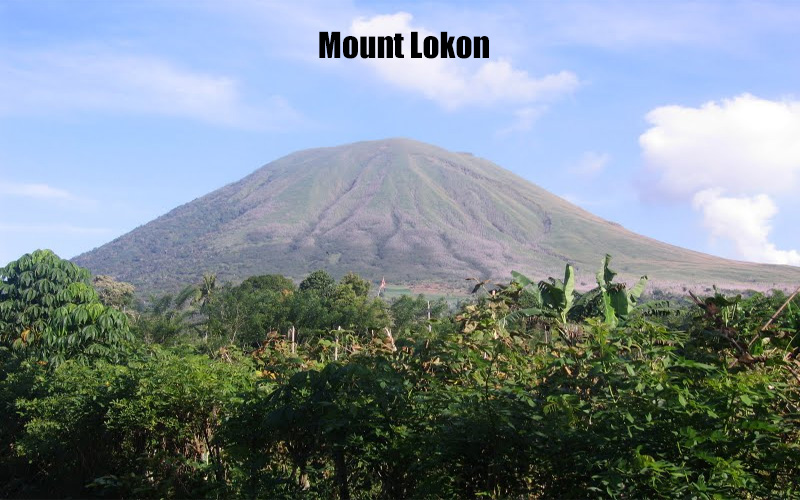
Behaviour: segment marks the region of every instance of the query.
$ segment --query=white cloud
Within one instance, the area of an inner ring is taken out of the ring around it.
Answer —
[[[780,250],[768,239],[771,228],[771,220],[778,212],[778,208],[769,196],[762,194],[751,197],[726,197],[721,195],[721,191],[717,189],[708,189],[699,192],[693,196],[693,207],[703,212],[703,223],[710,231],[712,238],[720,238],[731,241],[742,258],[752,261],[800,266],[800,253],[795,250]]]
[[[93,199],[77,195],[66,190],[41,183],[20,183],[0,181],[0,195],[20,198],[30,203],[35,203],[31,206],[41,207],[41,202],[45,202],[62,207],[66,207],[82,209],[92,209],[96,208],[98,202]]]
[[[787,192],[796,188],[800,169],[800,101],[771,101],[744,94],[733,99],[707,103],[698,108],[675,106],[659,107],[647,114],[646,118],[653,126],[640,136],[639,140],[648,169],[655,178],[655,192],[675,197],[690,197],[699,190],[718,187],[737,194],[760,192],[769,193]]]
[[[546,112],[546,106],[529,106],[516,110],[514,113],[515,118],[513,122],[506,127],[498,131],[497,130],[497,135],[505,135],[513,133],[518,133],[530,131],[532,128],[534,123]]]
[[[411,25],[412,15],[403,11],[392,15],[380,15],[369,18],[360,17],[352,22],[350,31],[353,36],[384,36],[388,34],[403,33],[403,58],[366,59],[362,60],[382,79],[393,86],[418,93],[449,110],[471,105],[487,106],[502,103],[529,103],[545,101],[575,90],[580,82],[572,72],[564,71],[539,78],[533,78],[525,71],[514,68],[509,60],[501,58],[487,60],[476,68],[464,61],[449,59],[411,59],[410,32],[417,31],[421,40],[430,35],[437,35],[420,27]]]
[[[99,227],[93,227],[77,226],[69,224],[46,224],[42,225],[32,224],[8,224],[0,223],[0,231],[4,232],[19,233],[36,233],[53,234],[76,235],[100,235],[109,233],[112,229]]]
[[[710,231],[712,237],[731,241],[742,258],[762,262],[800,265],[800,254],[794,250],[779,250],[769,240],[772,219],[779,212],[772,196],[796,192],[800,173],[800,101],[772,101],[744,94],[732,99],[706,103],[697,108],[673,105],[656,108],[645,116],[652,127],[639,137],[639,141],[647,168],[646,179],[639,187],[649,199],[691,200],[694,209],[702,212],[704,224]]]
[[[581,157],[576,164],[569,169],[571,173],[582,176],[587,177],[595,176],[604,170],[610,160],[610,155],[606,153],[600,153],[592,151],[586,151]]]
[[[0,194],[4,195],[13,196],[43,200],[76,201],[81,199],[67,191],[62,189],[52,187],[46,184],[26,183],[12,183],[0,182]]]
[[[46,51],[0,53],[0,115],[15,115],[37,113],[59,113],[85,110],[164,115],[191,118],[218,125],[269,128],[287,123],[296,123],[300,117],[282,97],[273,96],[260,106],[243,104],[238,82],[230,77],[202,73],[180,68],[166,60],[155,57],[115,53],[103,50],[81,47]]]

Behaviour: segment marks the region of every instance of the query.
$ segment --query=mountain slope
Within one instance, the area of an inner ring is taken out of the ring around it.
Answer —
[[[565,261],[574,263],[581,280],[589,286],[603,254],[612,253],[616,269],[629,278],[644,273],[664,283],[717,284],[742,287],[800,282],[800,268],[730,261],[672,246],[634,233],[591,214],[488,161],[407,139],[390,139],[296,152],[266,165],[245,178],[184,205],[99,248],[76,257],[74,261],[98,274],[110,274],[148,290],[166,290],[194,281],[205,271],[217,272],[221,279],[239,280],[254,274],[279,273],[298,278],[319,267],[338,275],[352,270],[372,280],[385,276],[391,282],[456,284],[468,276],[507,279],[512,268],[538,278],[562,273]]]

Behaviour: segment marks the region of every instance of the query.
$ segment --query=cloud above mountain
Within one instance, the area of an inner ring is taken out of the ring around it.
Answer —
[[[379,79],[398,88],[417,93],[449,110],[470,106],[490,106],[498,104],[526,104],[548,101],[572,92],[579,86],[578,76],[567,70],[538,77],[531,76],[527,71],[515,68],[510,59],[492,55],[492,59],[478,62],[449,59],[401,58],[368,59],[363,61]],[[423,27],[412,24],[413,16],[405,11],[392,14],[361,17],[354,20],[349,28],[352,36],[384,36],[388,34],[400,33],[404,35],[403,54],[410,54],[410,32],[415,31],[419,33],[420,38],[439,35]]]
[[[0,116],[34,115],[38,112],[72,114],[79,112],[94,112],[154,115],[187,118],[215,125],[259,129],[271,129],[290,126],[302,121],[300,114],[292,108],[286,99],[274,94],[259,103],[245,102],[239,82],[235,78],[184,68],[165,58],[89,46],[76,46],[0,53]]]
[[[762,262],[800,265],[800,254],[795,250],[779,250],[768,240],[772,221],[779,210],[774,198],[797,192],[800,173],[800,102],[789,100],[768,100],[748,94],[743,94],[734,98],[708,102],[697,108],[674,105],[658,107],[645,116],[651,126],[639,139],[648,181],[641,184],[648,197],[655,199],[687,200],[702,214],[703,222],[712,237],[725,239],[733,243],[740,257]]]

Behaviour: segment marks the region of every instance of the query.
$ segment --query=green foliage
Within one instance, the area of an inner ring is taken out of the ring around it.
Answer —
[[[148,343],[155,343],[169,345],[187,341],[197,336],[197,331],[191,328],[191,320],[195,313],[192,298],[198,294],[195,286],[186,286],[178,295],[167,294],[157,297],[151,297],[147,304],[140,306],[136,321],[132,324],[132,329],[137,337]]]
[[[216,300],[208,309],[208,326],[211,340],[214,346],[234,344],[251,349],[256,348],[267,336],[270,331],[283,331],[291,326],[294,295],[289,289],[276,290],[274,286],[254,286],[253,282],[246,282],[238,286],[223,288],[217,296]]]
[[[539,284],[542,304],[544,307],[557,313],[561,321],[565,322],[574,300],[575,288],[574,268],[571,264],[567,264],[565,270],[565,276],[563,281],[551,278],[549,282],[544,281]]]
[[[429,301],[424,295],[420,294],[415,297],[408,295],[403,295],[392,300],[390,310],[393,321],[394,328],[400,332],[408,330],[413,330],[420,331],[428,326],[431,322],[428,321],[428,314],[430,311],[430,317],[438,326],[449,309],[446,299],[441,298],[437,300]]]
[[[635,307],[645,287],[648,280],[648,276],[642,276],[635,286],[631,289],[627,291],[625,283],[613,283],[613,280],[617,273],[609,268],[611,260],[611,256],[607,254],[603,261],[603,266],[598,272],[596,276],[598,286],[600,290],[604,316],[606,323],[613,325],[621,321],[626,320]]]
[[[542,450],[549,460],[555,460],[555,468],[566,466],[565,460],[578,458],[569,473],[550,482],[550,494],[572,497],[591,491],[611,496],[656,497],[662,496],[735,497],[793,496],[793,486],[786,480],[798,471],[798,448],[785,436],[797,434],[798,428],[789,416],[791,404],[784,397],[796,398],[798,388],[785,385],[785,377],[778,371],[730,373],[723,358],[700,362],[684,356],[681,337],[673,336],[665,346],[663,332],[649,325],[612,331],[607,325],[594,323],[586,340],[562,356],[549,360],[548,381],[536,390],[546,403],[542,409],[551,421],[560,418],[565,426],[553,443]],[[559,458],[559,449],[572,450],[572,456]]]
[[[694,305],[681,312],[679,329],[660,303],[637,304],[643,285],[625,292],[625,303],[611,304],[615,321],[608,321],[600,298],[615,295],[614,273],[606,260],[595,290],[583,295],[574,293],[574,271],[567,265],[564,280],[548,280],[536,285],[520,274],[449,316],[443,302],[431,332],[424,297],[397,298],[388,309],[355,275],[319,286],[298,287],[281,276],[256,277],[236,285],[190,287],[177,296],[153,300],[135,323],[136,331],[153,342],[162,328],[175,347],[140,346],[116,360],[85,358],[67,360],[54,367],[20,355],[6,344],[0,350],[0,411],[6,417],[0,431],[0,497],[269,498],[800,498],[796,480],[800,475],[800,313],[793,296],[754,294],[748,297],[693,297]],[[6,272],[6,281],[19,289],[19,272]],[[541,332],[554,329],[561,335],[542,338]],[[208,299],[200,306],[203,287]]]
[[[46,497],[65,496],[84,497],[93,490],[105,496],[166,497],[202,496],[216,488],[223,488],[226,469],[222,456],[222,449],[215,439],[223,417],[239,395],[252,387],[252,370],[246,362],[229,363],[212,360],[204,356],[180,356],[157,349],[126,365],[113,365],[102,362],[86,365],[69,362],[59,365],[49,376],[37,375],[26,396],[17,400],[17,409],[25,425],[13,445],[19,456],[34,467],[36,483],[27,485],[27,494]],[[20,494],[25,491],[5,492]]]
[[[73,358],[84,359],[99,358],[116,359],[120,356],[124,343],[131,340],[126,316],[113,308],[102,305],[94,289],[89,284],[89,272],[60,258],[50,250],[38,250],[28,254],[0,269],[0,343],[12,349],[17,355],[54,364]]]
[[[103,275],[97,275],[92,280],[92,284],[98,294],[99,299],[104,305],[113,307],[124,311],[133,305],[135,288],[132,284],[118,281],[111,276]]]
[[[349,287],[357,297],[366,297],[369,293],[371,285],[368,281],[361,278],[356,274],[352,272],[346,274],[340,279],[339,284],[340,287]]]
[[[575,278],[574,267],[568,263],[565,268],[565,275],[563,281],[552,277],[547,280],[540,281],[537,287],[533,289],[531,280],[517,272],[512,272],[516,282],[534,293],[535,301],[539,306],[521,310],[520,312],[526,315],[543,315],[555,318],[565,324],[575,299]]]
[[[264,291],[281,292],[286,291],[293,292],[296,287],[292,280],[281,275],[261,275],[250,277],[244,280],[239,286],[242,291],[253,292]]]
[[[209,332],[212,351],[224,345],[235,344],[246,350],[258,348],[272,332],[287,334],[293,327],[298,341],[309,342],[323,333],[340,327],[364,335],[389,325],[390,321],[385,303],[379,299],[368,297],[369,284],[355,275],[347,275],[337,284],[326,274],[311,275],[296,291],[288,279],[276,276],[250,278],[240,285],[223,287],[207,310]]]
[[[332,313],[328,325],[323,325],[329,329],[341,327],[365,334],[370,330],[380,329],[391,324],[385,302],[377,298],[371,298],[366,295],[367,288],[357,285],[353,287],[353,281],[340,282],[327,302],[328,310]]]
[[[409,415],[404,410],[402,401],[407,397],[402,379],[383,359],[359,359],[346,364],[330,363],[321,370],[298,371],[280,387],[267,395],[259,391],[254,400],[245,403],[229,423],[236,458],[250,471],[254,468],[254,460],[268,450],[287,461],[290,466],[283,471],[274,467],[262,472],[255,471],[250,481],[248,494],[253,494],[265,485],[279,485],[277,491],[294,496],[306,491],[314,496],[329,497],[337,494],[345,499],[355,487],[362,492],[379,491],[381,484],[391,480],[385,473],[404,465],[383,462],[393,446],[399,446],[403,431],[400,423]],[[244,435],[233,429],[250,429]],[[402,488],[401,484],[394,484],[394,488]]]
[[[299,288],[302,291],[312,291],[324,297],[331,293],[335,285],[335,281],[325,270],[318,270],[313,272],[300,283]]]

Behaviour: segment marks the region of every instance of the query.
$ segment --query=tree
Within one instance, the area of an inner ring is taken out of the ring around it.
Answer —
[[[255,292],[256,291],[270,291],[283,293],[285,291],[291,292],[295,290],[295,285],[292,280],[282,275],[261,275],[248,278],[241,283],[238,288],[243,291]]]
[[[114,307],[120,310],[124,311],[133,303],[135,289],[134,285],[126,282],[119,281],[111,276],[105,275],[97,275],[92,280],[92,284],[98,294],[100,300],[104,305]]]
[[[348,285],[340,285],[335,288],[334,294],[328,304],[333,321],[329,328],[341,327],[361,333],[389,326],[390,320],[385,302],[378,298],[370,298],[365,295],[360,295]]]
[[[368,295],[371,285],[367,280],[363,279],[355,273],[349,272],[340,279],[339,285],[349,287],[358,297],[365,297]]]
[[[0,269],[0,343],[10,347],[18,355],[58,364],[66,359],[98,357],[116,358],[124,342],[132,339],[128,327],[127,317],[116,309],[102,305],[97,293],[89,283],[89,272],[68,261],[61,259],[50,250],[38,250],[28,254]]]
[[[418,329],[427,328],[430,324],[428,316],[430,312],[430,319],[438,319],[448,312],[448,305],[444,297],[433,301],[427,300],[422,293],[415,297],[408,295],[403,295],[392,300],[390,308],[395,330],[401,332],[407,329]]]
[[[198,290],[198,294],[196,300],[200,306],[200,310],[204,313],[209,303],[213,300],[216,290],[216,274],[210,273],[205,273],[203,276],[203,281]]]
[[[167,294],[159,296],[151,296],[146,303],[140,307],[140,312],[133,326],[137,336],[147,342],[153,342],[163,344],[172,344],[194,338],[197,333],[190,320],[195,313],[193,302],[199,294],[197,287],[193,285],[185,286],[177,295]]]
[[[229,361],[213,360],[201,355],[181,355],[155,346],[128,359],[126,365],[115,365],[99,361],[87,366],[72,361],[61,364],[44,377],[36,377],[31,391],[17,400],[15,411],[27,421],[13,445],[17,454],[32,466],[28,476],[30,492],[9,492],[11,497],[24,496],[43,498],[86,497],[119,498],[199,498],[211,486],[223,487],[226,470],[221,445],[215,437],[233,397],[241,393],[250,394],[252,366],[246,360],[235,357]]]
[[[313,272],[301,282],[299,287],[301,291],[307,291],[305,290],[314,291],[324,297],[329,295],[335,286],[335,281],[325,270],[318,270]]]
[[[236,344],[246,349],[258,347],[266,338],[270,331],[285,331],[291,324],[290,315],[293,293],[285,294],[270,287],[253,286],[253,282],[245,282],[238,286],[226,286],[218,294],[207,310],[209,333],[216,343]]]

